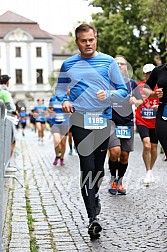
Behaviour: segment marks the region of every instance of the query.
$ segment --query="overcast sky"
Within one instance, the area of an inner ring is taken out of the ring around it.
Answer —
[[[88,5],[90,1],[80,0],[0,0],[0,16],[4,13],[9,10],[34,21],[38,22],[40,28],[50,33],[55,34],[67,34],[71,31],[73,31],[77,24],[77,21],[84,21],[91,22],[91,14],[96,11],[94,8]]]

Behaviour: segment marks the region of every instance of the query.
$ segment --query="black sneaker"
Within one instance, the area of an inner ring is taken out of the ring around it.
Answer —
[[[90,235],[90,239],[92,240],[99,239],[100,238],[100,234],[99,233],[95,235],[93,234]]]
[[[101,210],[101,205],[99,196],[98,195],[95,199],[96,215],[99,215]]]
[[[102,231],[102,227],[101,226],[96,218],[90,218],[89,224],[90,223],[88,227],[88,234],[89,234],[91,239],[97,239],[101,236],[100,235],[99,233]]]

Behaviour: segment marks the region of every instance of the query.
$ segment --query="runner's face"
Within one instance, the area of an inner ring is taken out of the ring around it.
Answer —
[[[91,29],[87,32],[81,32],[77,34],[76,44],[77,44],[79,51],[80,49],[81,56],[85,58],[89,58],[95,56],[96,54],[96,47],[97,43],[95,35],[92,29]]]
[[[38,101],[37,101],[39,105],[43,104],[44,100],[42,99],[38,99]]]
[[[119,67],[121,71],[122,75],[126,75],[127,69],[127,64],[126,60],[122,57],[119,56],[115,58],[116,61],[119,66]]]

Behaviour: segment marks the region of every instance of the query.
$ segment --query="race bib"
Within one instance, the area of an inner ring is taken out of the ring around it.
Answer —
[[[165,120],[167,120],[167,105],[165,105],[163,111],[162,119]]]
[[[129,126],[116,126],[115,130],[116,132],[116,136],[119,138],[131,138],[131,131]]]
[[[56,113],[55,116],[55,121],[60,122],[61,122],[65,121],[65,117],[63,113]]]
[[[106,127],[107,127],[107,122],[106,118],[103,118],[102,116],[102,112],[86,112],[84,115],[84,128],[87,129],[102,129]]]
[[[142,108],[142,118],[149,119],[157,118],[156,117],[156,113],[155,109],[151,108]]]

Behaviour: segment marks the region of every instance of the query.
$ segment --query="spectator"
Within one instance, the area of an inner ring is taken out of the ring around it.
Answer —
[[[5,104],[7,110],[7,114],[11,116],[12,114],[16,114],[16,107],[12,98],[11,95],[7,89],[8,89],[9,85],[9,81],[11,77],[5,74],[0,76],[0,98]],[[15,136],[15,127],[12,122],[11,127],[12,131],[11,134],[11,156],[12,156],[14,149],[16,141]]]

